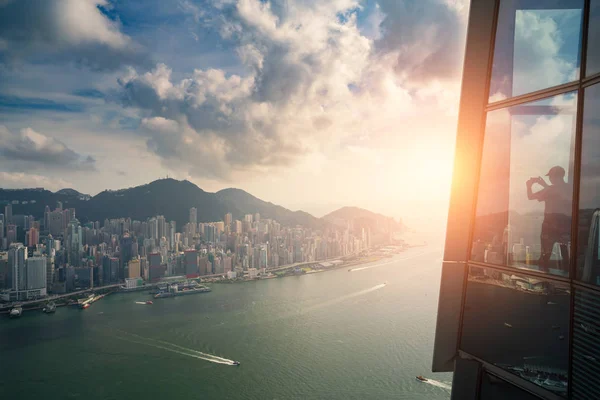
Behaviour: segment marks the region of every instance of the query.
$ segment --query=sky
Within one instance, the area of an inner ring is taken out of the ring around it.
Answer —
[[[165,176],[192,181],[207,192],[235,186],[263,199],[293,209],[302,209],[319,216],[344,205],[358,206],[418,224],[422,221],[445,222],[450,187],[468,9],[467,0],[269,0],[118,0],[0,0],[0,186],[6,188],[43,187],[54,191],[68,186],[89,194],[143,184]]]

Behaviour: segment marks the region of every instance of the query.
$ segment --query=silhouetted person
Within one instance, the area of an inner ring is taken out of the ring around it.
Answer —
[[[547,174],[552,185],[548,185],[542,177],[531,178],[526,182],[528,199],[545,202],[545,209],[540,238],[541,246],[541,254],[539,262],[539,269],[547,272],[550,266],[550,260],[553,248],[555,243],[559,243],[561,248],[561,254],[562,258],[561,269],[568,270],[569,261],[567,244],[569,240],[571,231],[571,211],[572,204],[571,199],[572,193],[572,189],[570,185],[564,181],[565,171],[561,166],[553,166]],[[536,183],[543,187],[540,191],[533,193],[532,186]]]

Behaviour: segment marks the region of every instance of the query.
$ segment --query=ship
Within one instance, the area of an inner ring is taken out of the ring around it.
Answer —
[[[45,313],[49,313],[47,314],[54,313],[56,310],[56,305],[54,302],[50,302],[46,304],[42,311]]]
[[[12,318],[17,318],[21,316],[22,314],[22,307],[18,306],[16,306],[10,310],[9,316]]]
[[[422,382],[427,382],[428,380],[422,376],[420,375],[415,377],[417,378],[416,379]]]
[[[178,285],[170,285],[169,290],[167,291],[161,291],[154,296],[154,298],[166,298],[192,294],[211,292],[211,289],[207,287],[199,285],[195,282],[191,282]]]

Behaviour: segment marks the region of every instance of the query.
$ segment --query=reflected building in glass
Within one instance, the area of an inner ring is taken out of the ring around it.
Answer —
[[[454,371],[452,399],[600,399],[600,0],[472,0],[470,8],[453,182],[443,266],[432,371]]]

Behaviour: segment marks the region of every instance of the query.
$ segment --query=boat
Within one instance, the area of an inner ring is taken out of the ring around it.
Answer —
[[[510,324],[505,322],[504,325],[507,327],[511,328],[514,327]]]
[[[13,308],[12,308],[9,313],[9,316],[12,318],[17,318],[21,316],[22,314],[22,307],[18,306]]]
[[[417,378],[416,379],[422,382],[427,382],[428,380],[422,376],[420,375],[415,377]]]
[[[83,309],[86,309],[90,307],[90,303],[86,303],[80,306],[82,307],[79,308]]]
[[[187,286],[180,290],[170,291],[164,292],[160,292],[153,297],[156,298],[164,298],[180,296],[199,293],[204,293],[212,291],[209,287],[199,286],[193,287]]]
[[[233,364],[231,365],[238,366],[242,364],[238,361],[233,361]]]
[[[49,313],[47,314],[54,313],[56,310],[56,305],[54,302],[50,302],[46,304],[42,311],[45,313]]]
[[[145,302],[145,304],[150,305],[154,304],[153,303],[153,301],[149,300]]]

